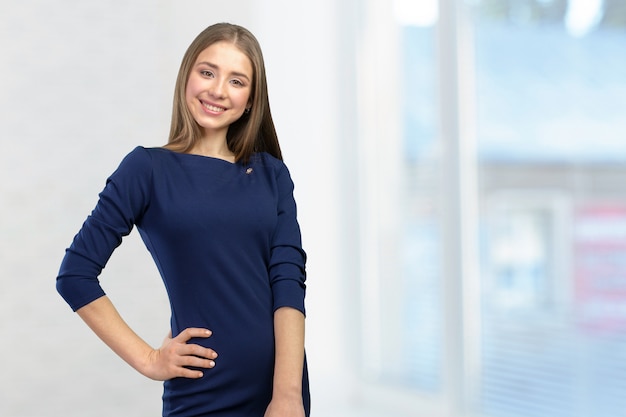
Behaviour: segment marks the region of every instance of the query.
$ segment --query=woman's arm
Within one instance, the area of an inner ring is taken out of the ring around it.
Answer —
[[[274,314],[275,342],[275,365],[272,400],[266,412],[265,417],[304,417],[304,410],[302,396],[302,386],[304,359],[305,319],[303,313],[292,307],[283,307],[276,310]]]
[[[194,344],[186,344],[190,339],[196,337],[210,337],[211,333],[208,329],[189,328],[180,333],[177,337],[173,338],[169,335],[159,349],[153,349],[132,330],[122,318],[107,296],[102,296],[76,311],[79,315],[104,343],[108,345],[114,352],[140,373],[154,380],[167,380],[175,377],[198,378],[202,377],[202,371],[187,369],[186,365],[203,368],[211,368],[215,365],[213,360],[217,357],[217,353],[210,349]]]

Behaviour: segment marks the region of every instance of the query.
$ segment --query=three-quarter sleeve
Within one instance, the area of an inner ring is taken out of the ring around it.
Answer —
[[[305,284],[306,276],[305,266],[306,262],[306,254],[302,248],[300,227],[297,221],[297,214],[296,205],[293,194],[294,186],[287,167],[282,162],[277,173],[278,197],[278,219],[272,242],[270,257],[269,274],[273,297],[273,311],[281,307],[291,307],[297,309],[305,315],[305,307],[304,303],[306,286]]]
[[[115,249],[120,245],[123,237],[129,234],[148,206],[151,192],[152,167],[150,154],[143,148],[137,147],[125,157],[113,174],[107,179],[105,187],[99,195],[99,199],[95,208],[85,221],[64,256],[56,282],[57,290],[70,306],[75,311],[106,294],[99,283],[98,277]]]

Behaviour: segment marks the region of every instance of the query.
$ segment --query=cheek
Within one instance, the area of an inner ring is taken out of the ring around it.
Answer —
[[[187,84],[185,90],[185,96],[187,100],[188,101],[193,98],[197,96],[197,95],[201,89],[202,85],[202,82],[195,77],[192,73],[187,80]]]
[[[195,111],[197,103],[198,89],[196,88],[196,84],[189,82],[185,90],[185,103],[188,110],[193,114]]]
[[[241,93],[238,97],[238,103],[243,106],[246,107],[251,104],[251,97],[249,92],[241,92]]]

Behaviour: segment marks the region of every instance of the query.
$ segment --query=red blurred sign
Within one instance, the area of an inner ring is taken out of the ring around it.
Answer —
[[[575,305],[580,323],[584,329],[602,331],[619,331],[626,330],[626,204],[607,204],[605,205],[592,205],[580,207],[575,213],[573,242],[574,256],[573,263],[575,278]]]

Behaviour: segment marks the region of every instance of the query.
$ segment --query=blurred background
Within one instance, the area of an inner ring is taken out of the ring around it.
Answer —
[[[255,33],[264,49],[273,114],[286,160],[294,179],[305,248],[308,252],[307,343],[315,417],[626,417],[626,2],[622,0],[255,0],[210,1],[138,0],[80,1],[6,0],[0,3],[0,298],[0,415],[9,417],[76,416],[160,416],[161,383],[144,379],[107,349],[56,294],[54,283],[63,252],[94,205],[107,177],[135,145],[160,146],[167,141],[174,80],[187,44],[205,27],[220,20],[241,24]],[[168,330],[169,310],[161,280],[136,231],[114,254],[100,281],[129,323],[150,343],[158,346]]]

